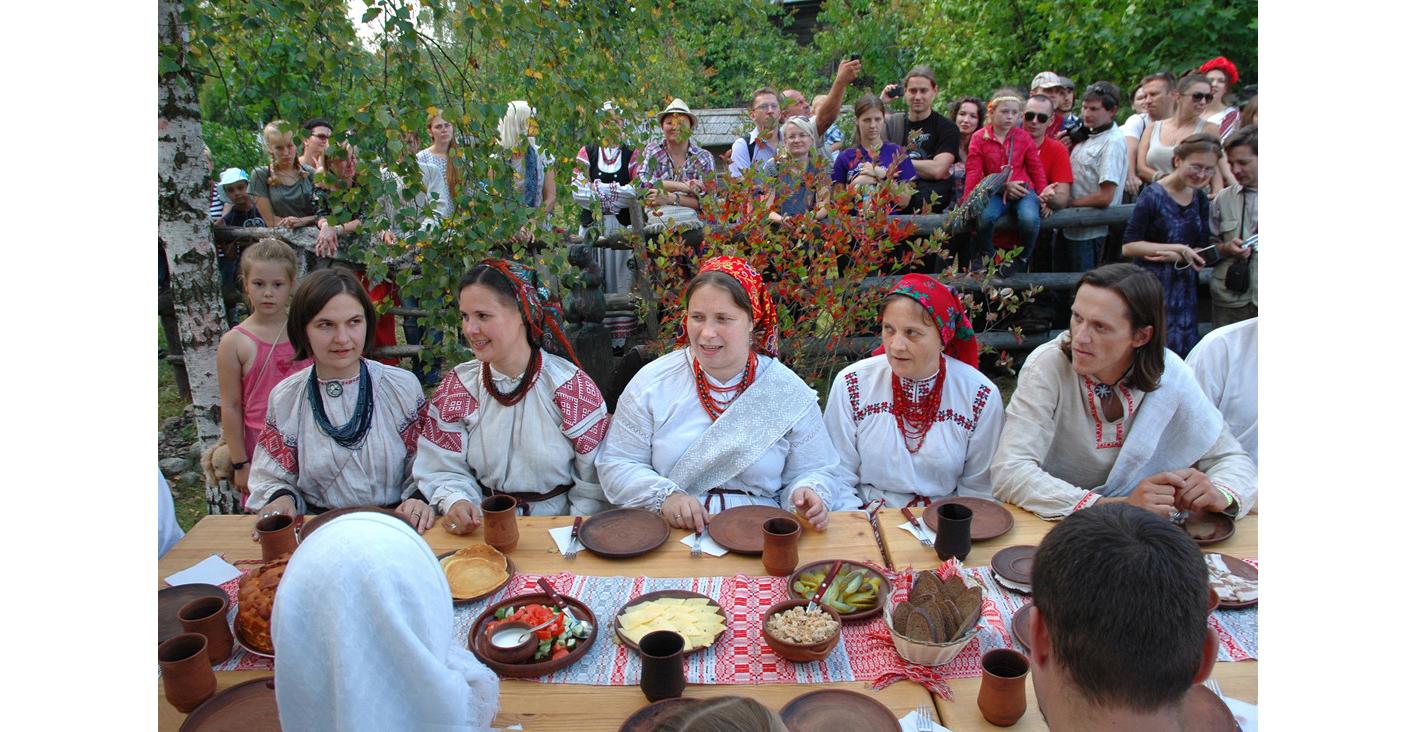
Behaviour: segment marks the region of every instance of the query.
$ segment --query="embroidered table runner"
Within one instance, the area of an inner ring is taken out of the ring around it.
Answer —
[[[641,665],[637,654],[614,641],[613,618],[628,601],[648,592],[671,589],[695,591],[714,599],[727,615],[727,629],[711,647],[686,656],[686,678],[692,684],[830,683],[863,680],[880,689],[904,678],[918,682],[937,694],[952,699],[947,679],[981,676],[980,658],[990,649],[1015,646],[1009,630],[1013,614],[1030,598],[999,586],[986,567],[962,569],[967,580],[984,588],[984,604],[978,635],[947,665],[928,668],[899,658],[883,617],[844,624],[841,641],[823,661],[799,664],[779,658],[762,640],[762,613],[788,596],[786,578],[737,575],[725,577],[669,578],[580,576],[562,572],[544,576],[558,591],[590,606],[600,626],[596,642],[584,658],[566,668],[535,680],[542,682],[599,685],[638,685]],[[1209,621],[1221,637],[1220,660],[1244,660],[1257,657],[1256,609],[1217,612]],[[502,590],[483,600],[455,608],[453,641],[464,646],[472,624],[487,607],[508,597],[541,592],[535,582],[542,575],[516,573]],[[238,646],[230,659],[216,666],[216,670],[272,670],[273,660],[246,652]],[[904,600],[916,574],[909,567],[895,573],[865,562],[889,578],[895,600]],[[949,560],[935,570],[943,579],[960,572],[956,562]],[[222,585],[231,599],[234,619],[238,579]],[[260,561],[237,561],[237,567],[248,573],[260,565]]]

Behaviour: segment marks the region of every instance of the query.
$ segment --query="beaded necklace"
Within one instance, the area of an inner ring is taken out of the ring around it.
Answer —
[[[918,452],[935,420],[942,397],[942,388],[946,374],[945,358],[941,352],[938,373],[932,386],[922,402],[914,401],[910,390],[906,388],[905,379],[897,375],[893,376],[893,402],[896,421],[909,453],[914,454]]]
[[[510,407],[518,403],[530,389],[539,374],[542,363],[540,348],[533,348],[531,359],[523,376],[518,384],[511,392],[504,394],[500,393],[495,386],[491,374],[491,367],[490,363],[484,363],[481,371],[483,386],[492,397],[503,406]]]
[[[756,354],[749,353],[743,377],[737,384],[730,386],[718,386],[709,382],[697,360],[693,360],[693,370],[697,394],[701,405],[710,417],[713,422],[731,405],[732,401],[749,387],[754,382],[756,371]],[[727,395],[726,404],[721,403],[713,395]]]
[[[323,433],[345,448],[355,449],[364,441],[372,421],[372,393],[371,378],[366,363],[361,360],[359,375],[359,391],[353,414],[344,425],[337,427],[333,426],[325,412],[322,399],[319,393],[316,369],[311,368],[307,383],[306,396],[311,407],[316,424]]]

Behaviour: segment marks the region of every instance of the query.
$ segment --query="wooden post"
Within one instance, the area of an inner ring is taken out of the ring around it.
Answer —
[[[159,42],[166,58],[176,65],[164,65],[159,77],[159,240],[166,252],[171,281],[171,290],[183,356],[191,388],[197,434],[202,443],[211,443],[220,437],[219,410],[220,397],[216,365],[216,349],[225,325],[224,310],[208,211],[210,173],[203,158],[200,114],[193,74],[187,64],[187,40],[181,18],[182,4],[174,0],[159,0]],[[214,512],[229,512],[236,508],[234,496],[225,495],[220,486],[207,486],[209,508]]]

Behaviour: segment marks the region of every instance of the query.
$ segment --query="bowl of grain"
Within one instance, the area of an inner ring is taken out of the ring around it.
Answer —
[[[805,599],[788,599],[769,608],[763,616],[763,636],[769,647],[779,656],[787,660],[799,663],[823,660],[840,641],[841,622],[839,614],[830,608],[822,605],[812,610],[807,609],[809,601]]]

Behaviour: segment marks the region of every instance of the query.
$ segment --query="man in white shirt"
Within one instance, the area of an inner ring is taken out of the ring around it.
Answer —
[[[1071,152],[1072,177],[1070,206],[1102,209],[1120,204],[1126,171],[1126,146],[1122,133],[1113,122],[1119,105],[1119,88],[1108,82],[1099,82],[1088,86],[1083,97],[1082,126],[1073,132],[1074,145]],[[1063,229],[1065,271],[1084,272],[1096,266],[1108,232],[1107,225],[1074,227]]]
[[[1201,389],[1221,412],[1229,429],[1257,466],[1258,428],[1258,321],[1256,317],[1217,328],[1202,338],[1186,358]]]

